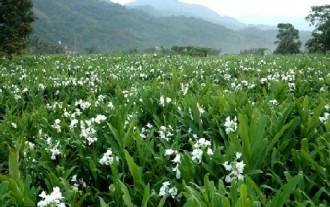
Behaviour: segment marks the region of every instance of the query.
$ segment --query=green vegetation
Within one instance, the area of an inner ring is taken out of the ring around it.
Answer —
[[[32,25],[34,18],[32,10],[33,6],[31,0],[24,0],[16,2],[9,0],[2,0],[0,3],[0,56],[7,55],[11,56],[12,55],[21,53],[26,47],[26,40],[28,36],[32,31]]]
[[[296,54],[300,53],[300,48],[302,44],[302,43],[299,39],[299,30],[295,29],[293,25],[289,23],[283,24],[285,23],[279,23],[278,25],[279,31],[276,37],[277,37],[278,41],[275,41],[275,44],[279,44],[274,52],[274,54]]]
[[[79,56],[27,56],[17,57],[12,60],[0,58],[0,203],[1,207],[12,206],[132,206],[228,206],[256,207],[261,206],[329,206],[330,186],[330,93],[330,60],[328,56],[301,55],[289,56],[237,56],[209,57],[134,55],[109,56],[101,55]]]
[[[249,28],[238,31],[231,30],[223,26],[205,21],[201,19],[184,17],[155,17],[134,9],[128,9],[117,4],[111,4],[90,0],[74,0],[70,1],[64,0],[33,0],[35,13],[38,18],[34,24],[34,35],[51,44],[56,45],[60,41],[71,49],[76,49],[80,53],[86,53],[85,48],[95,48],[100,52],[123,51],[128,51],[135,48],[139,50],[158,47],[170,48],[175,45],[180,46],[193,46],[209,48],[221,48],[223,54],[233,53],[237,53],[241,50],[252,48],[267,48],[272,51],[277,47],[273,44],[276,38],[277,31],[273,30],[265,31],[254,28]],[[310,32],[301,32],[301,41],[306,42],[310,36]]]
[[[314,53],[319,52],[324,53],[330,50],[330,5],[325,5],[321,6],[315,6],[311,7],[311,9],[310,13],[306,18],[306,20],[310,21],[311,25],[317,26],[316,27],[312,34],[312,38],[306,43],[306,47],[308,48],[309,52]]]

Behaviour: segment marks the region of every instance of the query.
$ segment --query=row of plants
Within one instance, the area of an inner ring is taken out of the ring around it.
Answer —
[[[330,188],[329,172],[330,168],[330,96],[329,92],[330,78],[330,58],[325,56],[300,55],[290,56],[241,57],[237,56],[200,58],[194,57],[134,55],[124,56],[91,55],[87,56],[27,56],[0,60],[0,135],[1,139],[0,156],[0,206],[211,206],[329,206]]]

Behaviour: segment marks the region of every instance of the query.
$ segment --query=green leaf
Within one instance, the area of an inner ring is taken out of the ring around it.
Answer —
[[[288,203],[289,196],[295,191],[298,184],[302,178],[302,173],[300,172],[299,174],[293,177],[276,193],[270,204],[270,207],[276,207],[283,206],[287,201]]]
[[[123,191],[123,197],[122,195],[125,205],[128,207],[132,207],[136,206],[132,203],[132,200],[129,192],[127,187],[120,181],[118,181],[121,187],[122,193]]]
[[[141,207],[146,207],[148,206],[148,202],[150,197],[150,187],[149,182],[146,187],[145,185],[143,196]]]
[[[109,207],[109,206],[104,200],[102,197],[98,197],[100,201],[100,207]]]
[[[249,130],[248,118],[244,115],[239,113],[238,116],[239,125],[238,130],[238,134],[240,135],[242,142],[243,153],[245,160],[246,158],[247,165],[251,164],[249,163],[251,158],[251,154],[250,150],[251,150],[249,134]]]
[[[278,133],[273,137],[275,138],[272,138],[271,142],[268,147],[268,151],[272,150],[275,145],[279,142],[281,137],[283,136],[285,132],[290,131],[288,130],[292,131],[298,126],[299,122],[299,118],[295,117],[297,118],[295,118],[281,128]]]
[[[158,207],[163,207],[165,204],[166,200],[168,197],[168,195],[167,195],[163,197],[162,198],[159,203]]]
[[[327,178],[327,174],[324,168],[317,163],[317,162],[313,160],[309,153],[303,150],[300,153],[301,157],[303,158],[313,166],[314,166],[314,167],[321,175],[322,176],[326,179]]]
[[[9,168],[9,176],[14,179],[18,181],[22,178],[20,178],[19,163],[19,156],[17,151],[13,149],[11,149],[9,153],[9,164],[8,162]]]
[[[140,167],[135,163],[133,158],[130,155],[126,149],[124,152],[127,164],[130,172],[133,177],[134,182],[134,186],[136,186],[136,187],[140,185],[144,186],[144,184],[142,178],[142,171],[141,167]]]
[[[245,176],[245,180],[248,186],[251,186],[257,194],[263,206],[266,206],[266,199],[262,192],[258,186],[249,176]]]

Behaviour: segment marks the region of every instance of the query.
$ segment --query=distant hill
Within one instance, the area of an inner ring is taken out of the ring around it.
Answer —
[[[126,4],[127,7],[132,8],[138,9],[147,13],[154,16],[182,16],[200,18],[213,23],[220,24],[228,28],[233,29],[242,29],[248,26],[231,17],[227,16],[221,16],[207,7],[195,4],[189,4],[181,2],[177,0],[163,0],[159,1],[151,0],[136,0],[136,1]]]
[[[95,48],[99,51],[110,51],[127,50],[137,48],[137,49],[160,46],[169,48],[175,45],[184,46],[191,45],[205,47],[222,48],[223,53],[238,53],[240,50],[258,47],[264,47],[272,50],[277,46],[273,44],[277,30],[267,32],[252,28],[237,31],[231,30],[223,26],[209,22],[199,18],[176,16],[171,17],[157,16],[153,16],[134,9],[129,9],[121,5],[97,0],[33,0],[34,9],[37,19],[34,25],[34,35],[47,42],[57,44],[59,40],[64,44],[72,48],[76,48],[79,52],[84,52],[86,48]]]

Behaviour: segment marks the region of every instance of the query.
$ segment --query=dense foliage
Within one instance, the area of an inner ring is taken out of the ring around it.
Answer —
[[[324,53],[327,51],[330,51],[330,5],[325,5],[321,6],[312,6],[309,14],[306,18],[306,20],[310,21],[311,25],[317,26],[315,27],[317,28],[313,31],[311,39],[307,41],[306,46],[311,53],[319,52]]]
[[[0,5],[0,55],[9,55],[18,54],[22,52],[22,50],[26,48],[26,40],[28,36],[32,31],[32,25],[34,18],[32,10],[33,6],[32,4],[32,0],[23,0],[19,1],[5,0],[1,0]]]
[[[12,206],[107,206],[243,206],[329,206],[330,182],[330,118],[330,93],[330,58],[325,56],[314,56],[216,57],[196,58],[185,56],[33,56],[16,58],[12,61],[0,58],[0,194],[1,207]]]
[[[302,44],[302,43],[299,39],[299,30],[295,29],[293,25],[289,23],[279,23],[277,27],[278,27],[279,31],[276,37],[277,37],[278,41],[275,41],[275,44],[279,44],[274,52],[276,54],[296,54],[300,53],[300,48]]]

